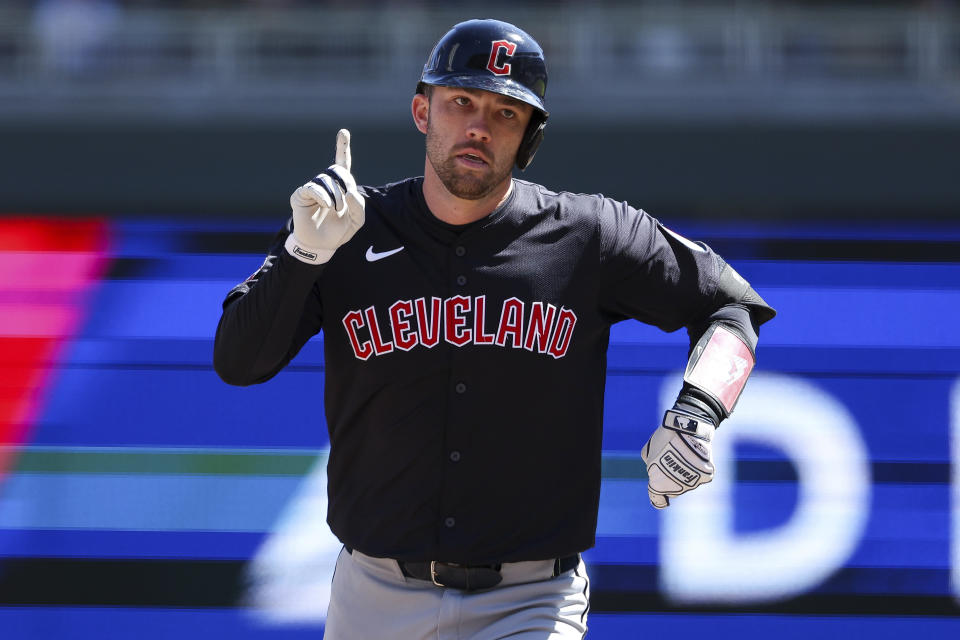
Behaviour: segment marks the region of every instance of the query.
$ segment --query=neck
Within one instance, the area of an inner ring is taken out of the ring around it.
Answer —
[[[423,188],[423,192],[426,203],[430,211],[435,217],[448,224],[460,225],[472,223],[487,216],[503,203],[512,190],[513,180],[509,178],[499,185],[489,194],[477,200],[464,199],[451,194],[442,183],[428,160],[425,164]]]

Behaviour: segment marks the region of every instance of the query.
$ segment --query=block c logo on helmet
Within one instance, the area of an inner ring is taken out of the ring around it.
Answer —
[[[509,75],[511,71],[511,64],[505,62],[502,64],[498,64],[498,58],[501,50],[505,51],[505,58],[512,57],[516,51],[517,45],[506,40],[498,40],[492,42],[490,54],[487,65],[487,69],[497,76]]]

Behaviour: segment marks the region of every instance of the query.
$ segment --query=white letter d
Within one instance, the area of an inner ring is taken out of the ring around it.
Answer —
[[[716,433],[713,450],[716,475],[713,482],[675,500],[663,513],[661,536],[661,585],[667,597],[680,602],[750,603],[777,600],[796,595],[816,586],[847,561],[860,539],[868,515],[870,495],[870,471],[866,449],[853,418],[838,400],[809,382],[786,376],[758,373],[751,378],[734,414]],[[739,439],[780,449],[795,466],[798,477],[798,501],[788,522],[773,529],[739,534],[734,531],[733,489],[735,468],[732,445]],[[671,378],[663,387],[662,400],[670,407],[679,383]]]

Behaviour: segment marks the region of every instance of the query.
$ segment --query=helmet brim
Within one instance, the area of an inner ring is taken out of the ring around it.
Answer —
[[[549,114],[546,110],[542,99],[533,92],[523,85],[511,79],[477,76],[479,75],[439,75],[425,74],[421,81],[422,84],[437,86],[468,88],[483,90],[502,95],[515,99],[530,105],[539,111],[545,120]]]

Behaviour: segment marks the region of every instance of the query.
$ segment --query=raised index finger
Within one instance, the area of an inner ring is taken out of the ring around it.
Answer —
[[[346,129],[340,129],[337,134],[335,163],[344,167],[347,171],[351,171],[351,162],[352,162],[350,146],[350,132]]]

